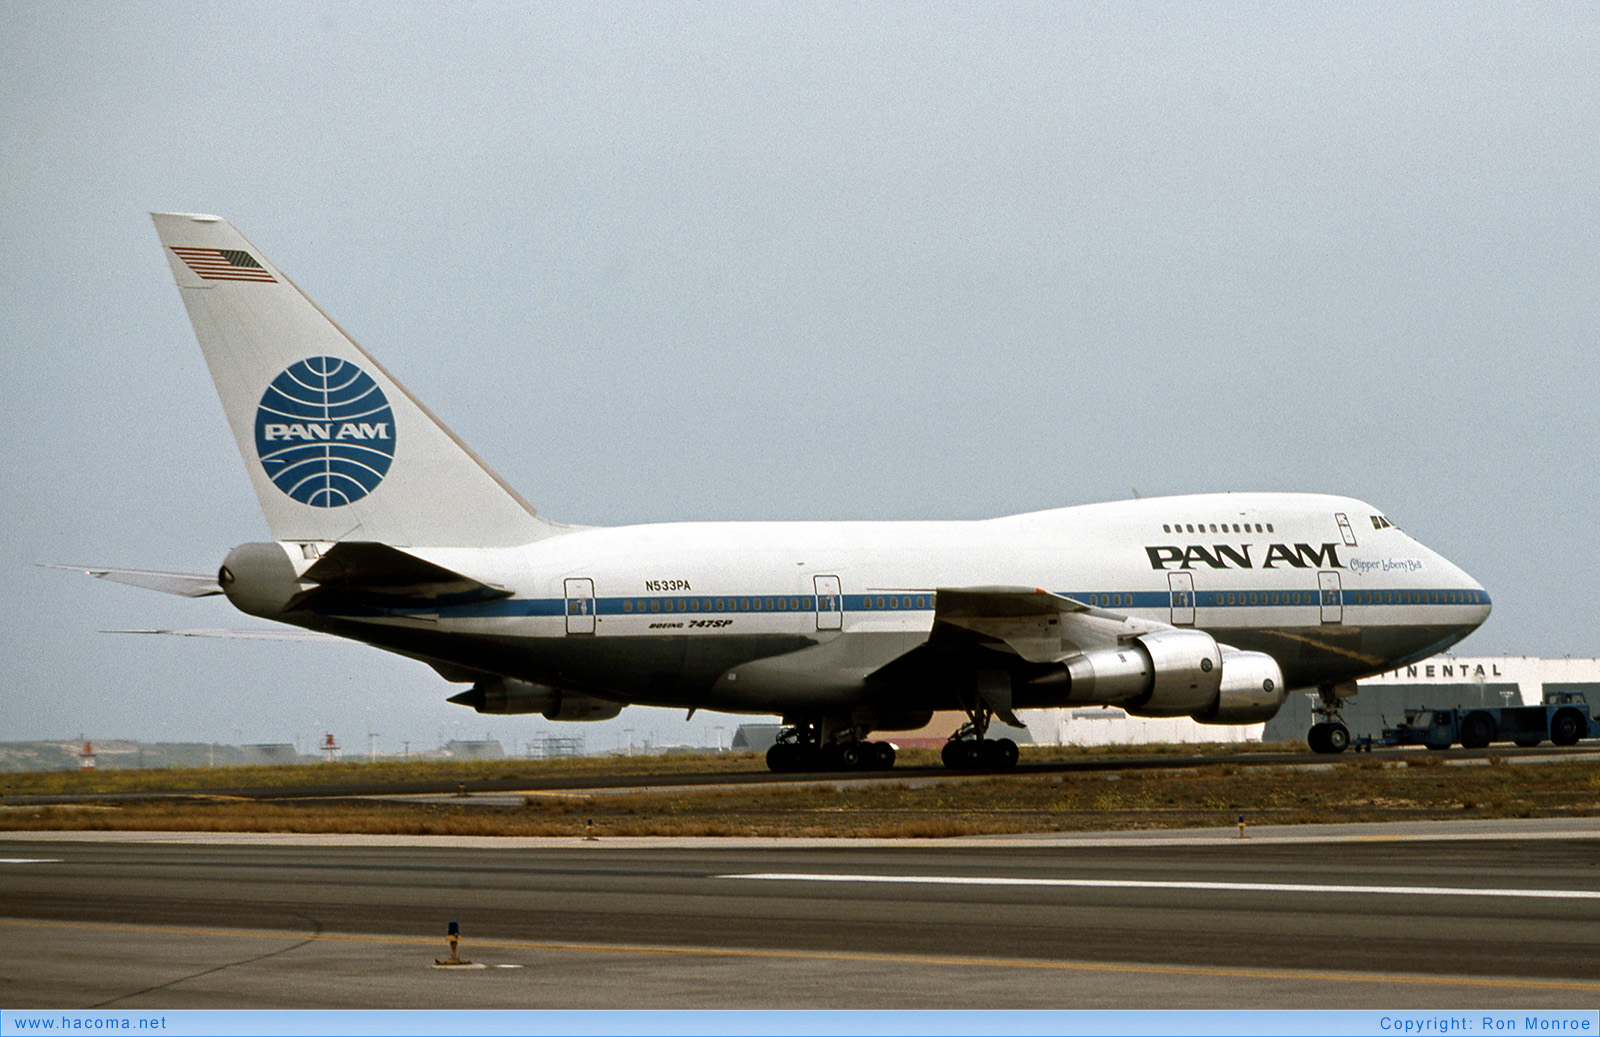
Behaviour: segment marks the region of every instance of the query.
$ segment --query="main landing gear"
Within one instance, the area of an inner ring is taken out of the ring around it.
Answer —
[[[947,768],[955,770],[972,770],[983,769],[1004,770],[1012,768],[1018,763],[1019,751],[1016,742],[1009,738],[989,739],[985,737],[994,713],[985,707],[980,706],[968,711],[969,721],[956,731],[941,750],[941,760]]]
[[[1344,752],[1350,746],[1351,738],[1349,730],[1342,721],[1340,699],[1334,687],[1319,687],[1318,700],[1313,705],[1313,713],[1317,720],[1308,731],[1307,742],[1313,752],[1321,754],[1336,754]]]
[[[766,758],[769,770],[776,773],[793,773],[846,770],[887,770],[893,767],[897,751],[891,743],[850,738],[827,740],[818,725],[801,723],[783,729],[774,745],[768,750]]]

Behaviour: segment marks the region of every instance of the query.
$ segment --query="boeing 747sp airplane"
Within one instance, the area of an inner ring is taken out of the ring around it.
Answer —
[[[631,704],[784,716],[786,730],[767,758],[773,770],[892,766],[895,749],[872,733],[922,727],[936,710],[962,710],[969,720],[944,749],[950,767],[1011,766],[1016,744],[985,737],[992,717],[1017,725],[1017,709],[1106,704],[1146,717],[1186,716],[1223,726],[1268,720],[1297,688],[1321,693],[1311,747],[1337,753],[1350,741],[1337,709],[1357,679],[1433,655],[1464,638],[1489,616],[1489,595],[1465,572],[1396,528],[1377,508],[1348,497],[1283,493],[1226,493],[1104,503],[977,521],[683,523],[593,529],[551,522],[511,489],[229,223],[215,216],[157,213],[154,222],[274,540],[235,547],[214,577],[98,569],[96,575],[189,596],[222,593],[242,612],[416,658],[466,688],[449,699],[487,713],[536,713],[555,720],[609,719]]]

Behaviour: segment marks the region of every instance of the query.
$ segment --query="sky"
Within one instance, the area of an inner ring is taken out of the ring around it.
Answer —
[[[268,536],[147,214],[167,209],[224,215],[546,516],[591,526],[694,519],[975,518],[1128,497],[1225,490],[1328,491],[1362,498],[1486,585],[1495,613],[1458,653],[1600,657],[1594,609],[1600,301],[1600,16],[1594,4],[725,4],[93,3],[8,1],[0,9],[0,622],[0,741],[82,737],[313,744],[323,733],[385,753],[492,735],[513,750],[542,735],[582,735],[591,751],[653,741],[726,742],[739,718],[636,708],[598,726],[480,715],[443,701],[456,690],[423,665],[353,646],[114,635],[103,629],[259,626],[218,599],[182,600],[35,566],[46,562],[212,572],[232,546]]]

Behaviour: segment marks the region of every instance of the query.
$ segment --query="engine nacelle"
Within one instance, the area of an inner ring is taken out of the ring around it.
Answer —
[[[1195,714],[1194,719],[1202,723],[1226,725],[1250,724],[1264,722],[1275,716],[1286,700],[1288,691],[1279,665],[1273,657],[1264,653],[1236,650],[1224,646],[1222,656],[1223,676],[1218,700],[1210,710]]]
[[[1222,675],[1221,650],[1211,635],[1195,630],[1163,630],[1141,635],[1122,647],[1084,652],[1065,661],[1063,677],[1069,682],[1070,700],[1075,703],[1114,704],[1140,716],[1188,716],[1212,707],[1217,701]]]
[[[598,721],[607,720],[617,717],[624,708],[624,704],[583,695],[561,692],[554,708],[542,711],[542,715],[549,720],[574,721]]]
[[[502,677],[496,677],[479,681],[466,691],[449,698],[449,702],[470,706],[480,713],[501,715],[540,714],[550,720],[577,721],[595,721],[611,719],[619,715],[625,704],[568,692],[545,685]]]
[[[1215,702],[1220,690],[1223,671],[1221,649],[1210,635],[1197,630],[1166,630],[1140,636],[1136,642],[1150,654],[1155,675],[1150,691],[1141,699],[1124,707],[1132,714],[1146,716],[1186,716],[1208,707]]]

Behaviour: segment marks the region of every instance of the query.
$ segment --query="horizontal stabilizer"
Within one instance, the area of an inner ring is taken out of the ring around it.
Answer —
[[[188,574],[158,571],[51,564],[41,564],[44,567],[79,572],[110,581],[186,597],[201,597],[222,594],[222,589],[215,575]]]
[[[333,545],[301,577],[302,582],[315,582],[317,586],[303,593],[292,605],[317,611],[336,611],[342,606],[354,604],[376,607],[477,603],[510,597],[510,589],[490,585],[384,544],[368,542],[344,542]]]
[[[212,629],[117,629],[100,631],[104,633],[121,634],[148,634],[202,638],[305,642],[328,642],[351,643],[345,639],[313,631],[286,628],[282,629]]]

